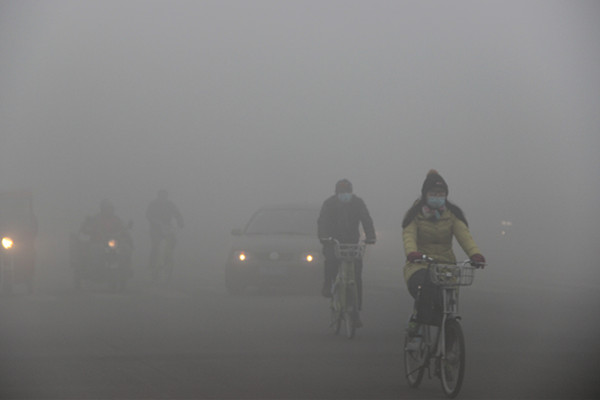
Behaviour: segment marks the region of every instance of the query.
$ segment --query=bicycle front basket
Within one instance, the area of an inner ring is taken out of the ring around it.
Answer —
[[[431,281],[436,285],[441,286],[467,286],[473,284],[474,274],[474,267],[466,265],[456,265],[432,264],[429,269]]]
[[[363,254],[365,248],[364,244],[356,244],[336,243],[334,250],[336,258],[351,260],[361,258]]]

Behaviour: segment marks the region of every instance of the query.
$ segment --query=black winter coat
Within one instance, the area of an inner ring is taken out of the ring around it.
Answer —
[[[359,223],[362,225],[367,240],[375,241],[376,235],[372,219],[363,200],[354,194],[350,202],[344,203],[339,200],[335,194],[324,201],[320,213],[318,220],[318,238],[326,238],[330,237],[336,239],[342,243],[356,243],[360,240]]]

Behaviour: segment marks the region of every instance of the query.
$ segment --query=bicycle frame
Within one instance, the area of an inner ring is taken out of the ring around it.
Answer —
[[[355,265],[353,261],[343,260],[340,263],[338,273],[335,282],[334,282],[332,291],[333,295],[331,300],[332,308],[337,311],[338,311],[341,316],[347,309],[347,303],[348,295],[357,296],[357,290],[355,276]]]
[[[331,325],[334,329],[336,334],[339,332],[343,320],[346,326],[346,334],[350,340],[354,335],[358,318],[358,290],[356,280],[356,260],[361,258],[365,248],[365,244],[344,244],[334,241],[335,246],[334,249],[336,256],[340,261],[337,275],[332,288],[332,296],[330,305],[332,310],[332,314]]]
[[[432,260],[428,260],[428,272],[431,282],[440,289],[442,297],[442,319],[439,327],[423,324],[419,326],[420,335],[412,338],[408,336],[405,340],[405,359],[406,377],[411,387],[418,387],[426,368],[428,372],[428,377],[432,378],[431,369],[434,361],[435,375],[441,379],[443,389],[448,397],[455,397],[460,390],[464,373],[464,337],[459,321],[459,287],[472,284],[474,276],[473,272],[475,268],[471,266],[468,260],[455,265],[437,264]],[[452,332],[452,346],[454,350],[449,357],[447,346],[447,331]]]
[[[432,360],[442,359],[445,355],[446,351],[445,346],[445,326],[450,316],[444,312],[441,324],[439,327],[431,325],[421,325],[419,329],[420,330],[423,343],[426,348],[426,353],[422,363],[415,369],[411,371],[407,371],[406,375],[408,376],[418,372],[423,369],[427,369],[429,378],[432,377],[430,368]],[[460,317],[455,314],[454,319],[460,319]]]
[[[426,359],[425,365],[428,365],[431,358],[440,359],[445,357],[446,353],[445,327],[448,320],[453,319],[461,320],[461,318],[458,314],[458,303],[459,293],[458,286],[454,287],[446,287],[442,288],[443,313],[442,320],[440,327],[437,327],[429,325],[424,325],[424,329],[426,333],[425,343],[431,345],[435,353],[434,355],[430,354],[428,358],[429,360]],[[434,342],[431,341],[431,330],[437,330],[436,338]]]

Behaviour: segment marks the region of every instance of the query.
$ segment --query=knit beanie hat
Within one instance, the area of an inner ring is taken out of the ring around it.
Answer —
[[[426,199],[426,193],[434,189],[440,189],[444,191],[448,194],[448,186],[444,180],[441,176],[435,169],[431,169],[428,173],[421,190],[422,199]]]

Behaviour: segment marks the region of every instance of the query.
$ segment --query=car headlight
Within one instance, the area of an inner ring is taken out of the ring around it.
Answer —
[[[244,262],[248,260],[248,255],[246,252],[242,251],[238,251],[234,253],[234,261],[239,262]]]
[[[114,239],[110,239],[108,242],[108,246],[111,248],[116,248],[117,244],[117,241]]]
[[[1,241],[3,248],[9,250],[7,249],[11,249],[13,246],[13,240],[9,237],[3,237]]]

